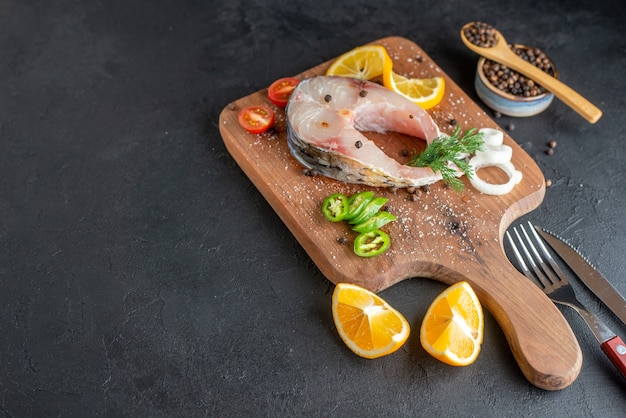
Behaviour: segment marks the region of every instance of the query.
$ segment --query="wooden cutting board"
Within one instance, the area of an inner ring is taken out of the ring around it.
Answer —
[[[219,126],[225,144],[232,156],[291,231],[324,275],[334,283],[351,282],[377,292],[407,278],[426,277],[450,284],[464,279],[471,284],[485,308],[495,317],[506,336],[515,358],[527,379],[536,386],[550,390],[561,389],[572,383],[579,374],[582,362],[580,347],[568,324],[557,308],[539,289],[512,266],[504,253],[502,241],[504,232],[513,221],[539,206],[545,194],[545,182],[541,171],[529,155],[504,131],[505,143],[513,148],[513,165],[524,174],[522,181],[506,196],[492,196],[478,193],[465,178],[466,189],[460,193],[447,188],[440,182],[413,194],[406,190],[372,189],[377,195],[388,197],[387,209],[399,218],[384,228],[392,238],[392,246],[386,253],[369,259],[356,256],[351,248],[355,233],[344,223],[331,223],[323,217],[319,207],[326,196],[339,192],[349,195],[369,188],[365,186],[345,184],[320,175],[310,176],[290,153],[286,140],[286,123],[284,110],[273,106],[267,98],[267,88],[228,104],[221,112]],[[500,128],[415,43],[401,37],[388,37],[371,43],[385,46],[393,59],[394,71],[409,77],[444,76],[446,84],[446,93],[443,101],[429,112],[442,131],[450,134],[457,123],[464,129],[488,127]],[[249,134],[238,125],[237,115],[244,106],[266,103],[276,111],[275,131],[257,135]],[[412,153],[423,149],[424,141],[393,133],[368,135],[389,155],[404,163],[403,149]],[[478,170],[479,177],[495,183],[506,181],[507,176],[494,167]],[[331,60],[295,76],[300,79],[324,74]],[[348,242],[342,244],[337,240],[342,237]]]

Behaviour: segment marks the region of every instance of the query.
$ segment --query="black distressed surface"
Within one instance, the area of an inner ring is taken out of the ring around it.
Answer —
[[[445,285],[418,277],[401,283],[381,294],[410,320],[414,330],[405,347],[393,355],[373,361],[358,358],[343,345],[333,327],[330,307],[332,288],[227,152],[216,127],[220,110],[228,103],[269,85],[276,78],[299,73],[358,45],[395,34],[417,42],[474,100],[473,80],[476,57],[459,40],[459,27],[472,20],[487,21],[500,29],[509,41],[530,44],[545,50],[556,63],[561,79],[603,109],[604,117],[592,126],[557,99],[545,113],[528,119],[496,118],[537,162],[551,183],[542,206],[524,218],[563,235],[587,255],[622,294],[626,294],[625,131],[626,14],[618,1],[497,2],[315,1],[30,1],[0,0],[0,416],[583,416],[622,417],[626,398],[626,385],[604,357],[588,329],[572,311],[563,310],[581,344],[585,361],[579,378],[564,391],[546,392],[529,384],[519,370],[496,322],[487,313],[484,349],[473,366],[453,369],[427,356],[419,344],[418,328],[427,306]],[[626,327],[580,285],[580,299],[625,338]],[[558,143],[553,156],[545,154],[549,139]]]

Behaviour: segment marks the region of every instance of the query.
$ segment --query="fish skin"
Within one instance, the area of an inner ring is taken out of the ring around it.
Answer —
[[[376,83],[351,78],[332,76],[318,76],[301,81],[294,90],[286,107],[288,145],[293,156],[305,166],[324,175],[347,183],[362,184],[377,187],[417,187],[434,183],[443,178],[429,167],[413,167],[402,164],[387,155],[372,141],[367,138],[361,131],[384,133],[391,131],[405,134],[430,143],[436,138],[442,135],[431,117],[419,106],[402,96]],[[463,175],[457,170],[458,176]]]

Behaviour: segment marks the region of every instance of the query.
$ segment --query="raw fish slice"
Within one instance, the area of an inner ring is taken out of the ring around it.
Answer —
[[[429,167],[411,167],[400,163],[386,154],[360,131],[384,133],[390,131],[406,134],[430,143],[441,134],[435,123],[422,108],[400,95],[378,84],[350,78],[319,76],[301,81],[292,94],[286,109],[288,142],[292,154],[304,165],[324,175],[344,182],[364,184],[377,187],[386,186],[400,187],[419,186],[433,183],[443,178]]]

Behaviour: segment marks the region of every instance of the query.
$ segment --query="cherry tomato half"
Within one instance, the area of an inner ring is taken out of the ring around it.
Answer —
[[[274,112],[269,107],[262,105],[257,105],[251,106],[242,109],[238,116],[238,120],[241,126],[249,132],[255,134],[263,133],[273,126],[274,122]]]
[[[290,96],[292,92],[299,82],[299,80],[295,78],[291,77],[286,77],[277,80],[271,84],[268,90],[268,98],[277,106],[282,107],[286,106]]]

